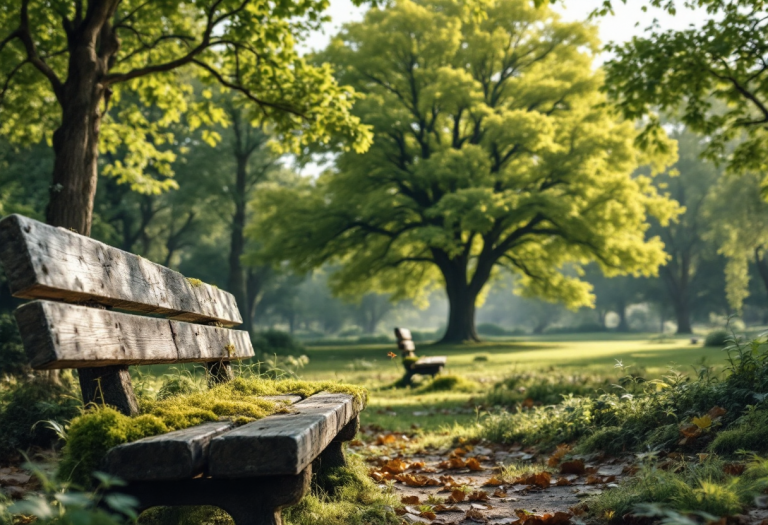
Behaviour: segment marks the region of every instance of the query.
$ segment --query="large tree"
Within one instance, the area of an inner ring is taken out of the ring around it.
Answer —
[[[371,289],[393,293],[392,299],[413,297],[435,286],[444,285],[451,306],[444,342],[477,341],[474,321],[477,298],[501,266],[516,273],[517,292],[575,306],[591,305],[590,285],[578,278],[580,264],[596,260],[606,274],[653,273],[666,258],[660,240],[644,238],[649,214],[664,222],[676,213],[676,204],[657,193],[648,176],[632,175],[639,165],[650,162],[658,169],[672,156],[642,157],[633,145],[636,135],[632,124],[618,121],[600,95],[601,75],[591,65],[597,45],[594,28],[580,23],[565,23],[546,8],[535,9],[528,0],[490,0],[482,17],[465,2],[400,0],[387,9],[370,9],[363,22],[349,24],[321,57],[336,66],[341,80],[365,95],[354,111],[375,130],[374,146],[364,155],[340,152],[334,170],[299,189],[277,189],[263,196],[266,218],[253,233],[267,239],[264,250],[275,259],[290,259],[298,270],[308,270],[334,260],[342,264],[330,281],[337,293],[358,294]]]
[[[223,119],[223,115],[208,104],[189,103],[192,81],[189,68],[204,79],[240,93],[258,107],[285,145],[296,148],[327,137],[329,132],[340,132],[360,147],[366,146],[366,132],[348,112],[355,96],[336,84],[328,68],[309,66],[294,50],[295,39],[320,22],[326,0],[311,0],[272,2],[264,0],[151,1],[139,0],[11,0],[0,3],[0,133],[18,141],[38,142],[43,136],[51,138],[55,157],[46,221],[87,235],[90,231],[100,151],[126,147],[131,150],[130,162],[112,165],[107,172],[149,192],[171,186],[168,180],[160,182],[144,176],[146,166],[155,166],[168,174],[173,155],[166,146],[170,140],[162,125],[177,121],[186,112],[190,126]],[[108,119],[109,103],[127,99],[126,92],[134,94],[139,103],[121,105],[119,123]],[[148,122],[139,109],[142,104],[152,104],[164,112],[158,123]]]

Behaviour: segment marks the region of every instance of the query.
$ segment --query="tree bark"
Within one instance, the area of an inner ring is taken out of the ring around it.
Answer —
[[[675,301],[674,307],[677,324],[677,334],[692,334],[692,329],[690,317],[690,310],[686,300]]]
[[[755,262],[760,276],[764,286],[768,293],[768,263],[764,256],[764,251],[762,247],[755,248]]]
[[[617,327],[617,332],[629,332],[629,328],[627,320],[627,307],[625,301],[618,301],[617,305],[617,314],[619,315],[620,321]]]
[[[444,276],[446,281],[446,290],[449,302],[449,316],[446,331],[439,344],[459,344],[469,342],[479,342],[480,339],[476,331],[475,320],[477,293],[473,292],[468,284],[458,276]]]
[[[237,163],[236,178],[234,192],[235,210],[232,218],[231,241],[230,245],[228,289],[234,296],[240,309],[245,324],[244,328],[252,334],[252,324],[250,320],[250,313],[245,272],[241,260],[245,247],[244,231],[246,223],[246,215],[247,171],[248,157],[244,155],[237,155]]]

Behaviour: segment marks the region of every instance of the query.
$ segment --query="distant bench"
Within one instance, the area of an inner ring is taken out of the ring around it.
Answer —
[[[136,415],[139,409],[127,365],[205,362],[212,385],[233,379],[230,362],[255,355],[247,332],[227,328],[243,322],[235,301],[231,294],[95,240],[18,215],[11,215],[0,221],[0,256],[13,296],[34,300],[16,310],[16,318],[29,361],[35,370],[77,368],[84,401],[109,404],[127,415]],[[239,525],[280,525],[282,508],[299,502],[309,489],[313,463],[324,468],[345,465],[342,442],[352,440],[358,429],[358,409],[351,395],[320,393],[303,400],[298,396],[276,396],[271,399],[291,405],[290,414],[275,414],[236,428],[231,421],[212,422],[114,447],[107,454],[103,470],[129,483],[118,491],[138,498],[141,511],[154,506],[211,505],[225,509]],[[111,308],[156,315],[150,318],[116,311]]]
[[[433,377],[442,371],[447,362],[447,357],[443,356],[423,357],[413,362],[409,362],[410,359],[416,358],[415,349],[415,345],[410,330],[405,328],[395,328],[395,333],[397,340],[399,349],[401,350],[406,370],[406,375],[403,380],[405,385],[410,385],[413,375],[428,375]]]

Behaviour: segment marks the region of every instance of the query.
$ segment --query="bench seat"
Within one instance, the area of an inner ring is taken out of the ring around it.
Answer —
[[[352,395],[321,392],[301,401],[299,396],[275,396],[271,398],[291,404],[289,413],[275,414],[238,427],[229,421],[211,422],[117,446],[109,450],[105,459],[104,469],[107,473],[127,481],[176,480],[192,478],[201,475],[217,478],[235,478],[280,475],[297,475],[310,465],[332,442],[346,425],[357,417],[358,411]]]

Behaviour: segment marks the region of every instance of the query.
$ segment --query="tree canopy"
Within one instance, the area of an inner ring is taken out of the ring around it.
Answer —
[[[674,15],[678,6],[705,8],[708,17],[700,27],[664,31],[657,25],[648,28],[643,36],[633,38],[627,43],[607,45],[607,49],[616,56],[605,64],[607,91],[628,119],[646,118],[645,140],[652,141],[661,124],[656,112],[674,113],[691,131],[708,136],[708,143],[702,154],[711,160],[726,164],[731,171],[742,173],[749,170],[765,172],[768,165],[768,135],[765,128],[768,123],[768,19],[763,0],[692,0],[681,2],[666,0],[651,0],[646,4],[665,9]],[[606,1],[604,11],[610,10],[612,4]]]
[[[328,0],[210,0],[206,1],[80,0],[13,0],[0,4],[0,133],[17,142],[51,141],[56,155],[47,221],[89,233],[99,154],[125,147],[129,153],[122,162],[109,165],[103,171],[145,192],[156,192],[172,186],[170,165],[174,157],[174,137],[166,128],[185,117],[189,127],[227,121],[224,112],[213,103],[207,89],[202,99],[191,98],[195,78],[237,92],[253,104],[249,119],[263,119],[283,146],[294,150],[333,135],[360,150],[366,147],[369,135],[349,111],[356,96],[348,89],[337,84],[329,67],[309,65],[297,52],[294,44],[309,29],[317,27]],[[146,112],[150,106],[155,113],[151,119]],[[217,138],[210,134],[206,139],[213,143]]]
[[[451,305],[446,341],[475,340],[474,307],[489,280],[503,267],[515,274],[518,293],[564,302],[573,307],[592,304],[589,284],[579,278],[580,265],[596,260],[605,274],[652,274],[666,258],[659,238],[645,238],[649,214],[664,223],[678,212],[677,204],[658,193],[648,175],[633,174],[641,164],[658,171],[674,159],[674,143],[647,156],[633,147],[637,135],[631,122],[620,122],[604,102],[601,74],[592,68],[592,57],[598,46],[594,28],[584,23],[565,23],[546,7],[536,8],[527,0],[495,0],[485,3],[486,17],[477,17],[463,2],[398,0],[386,10],[370,9],[363,22],[348,24],[320,58],[338,69],[340,83],[350,85],[365,96],[353,111],[374,130],[375,142],[367,154],[340,153],[334,170],[298,188],[277,188],[263,194],[259,204],[266,216],[250,234],[265,239],[264,253],[276,260],[290,260],[302,272],[332,261],[342,263],[330,281],[338,293],[359,294],[370,288],[393,293],[393,298],[415,297],[436,286],[444,285]]]

